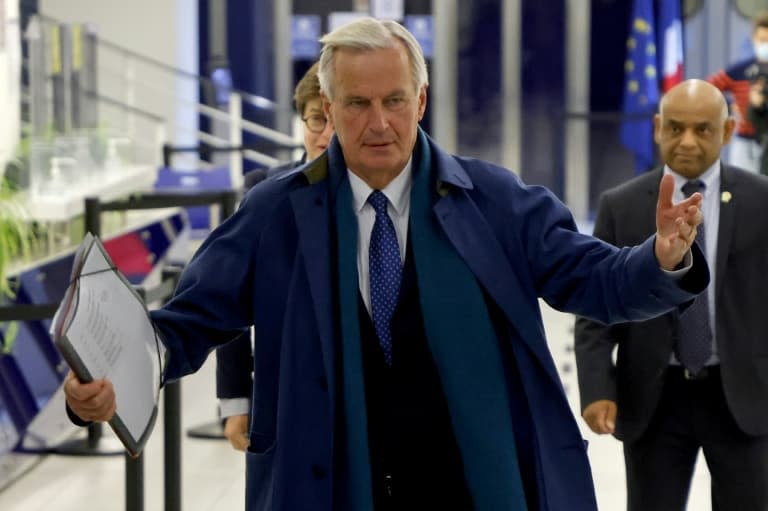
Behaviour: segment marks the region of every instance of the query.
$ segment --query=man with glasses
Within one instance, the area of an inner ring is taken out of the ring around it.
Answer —
[[[283,164],[267,169],[258,169],[245,174],[244,185],[246,190],[266,178],[297,167],[318,157],[327,147],[333,133],[333,127],[327,122],[322,106],[319,81],[317,77],[318,63],[315,62],[296,85],[294,93],[294,105],[303,122],[303,143],[305,151],[299,160]]]

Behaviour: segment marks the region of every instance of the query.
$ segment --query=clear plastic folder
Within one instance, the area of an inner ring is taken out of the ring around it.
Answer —
[[[130,453],[134,455],[140,453],[154,425],[166,352],[155,331],[143,301],[123,275],[115,268],[100,240],[88,233],[75,254],[69,286],[52,322],[52,332],[55,344],[78,378],[84,382],[105,378],[112,382],[116,395],[117,411],[109,424]]]

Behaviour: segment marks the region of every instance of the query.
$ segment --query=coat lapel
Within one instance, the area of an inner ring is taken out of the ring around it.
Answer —
[[[432,148],[441,181],[454,185],[462,189],[459,193],[446,194],[433,206],[436,217],[449,239],[471,270],[482,286],[504,313],[507,319],[522,339],[539,360],[550,360],[551,356],[544,343],[532,341],[545,337],[536,318],[540,317],[539,309],[533,307],[523,291],[525,287],[490,227],[465,190],[473,187],[470,179],[461,167],[451,160],[449,156],[433,144]],[[559,377],[552,370],[554,364],[541,364],[559,387]]]
[[[327,174],[328,163],[326,157],[321,157],[303,171],[310,182],[310,186],[304,186],[290,193],[290,198],[298,231],[299,245],[304,263],[321,342],[324,366],[329,384],[330,396],[335,396],[335,381],[334,344],[335,334],[333,318],[333,287],[331,266],[333,262],[332,258],[330,232],[330,201]]]
[[[647,209],[642,214],[642,218],[648,219],[648,229],[643,232],[648,233],[656,233],[656,227],[655,221],[656,215],[656,208],[658,200],[660,182],[663,175],[663,169],[658,169],[652,172],[653,177],[648,182],[648,187],[646,193],[652,198],[649,200],[637,200],[637,206]]]
[[[719,195],[715,198],[720,201],[719,224],[717,236],[716,269],[715,296],[718,297],[721,292],[724,279],[722,277],[725,273],[725,266],[728,258],[729,248],[731,241],[734,228],[734,209],[735,207],[734,202],[729,199],[737,194],[733,190],[733,184],[731,178],[731,173],[727,167],[721,165],[721,181]],[[722,197],[729,197],[728,200],[723,200]]]

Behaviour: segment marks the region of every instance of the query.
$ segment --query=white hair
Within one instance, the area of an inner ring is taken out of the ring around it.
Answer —
[[[398,43],[402,43],[408,54],[412,77],[416,93],[428,83],[428,77],[426,63],[420,46],[412,34],[397,22],[389,20],[379,20],[372,18],[363,18],[340,27],[319,39],[323,46],[319,62],[318,75],[321,89],[329,100],[333,100],[333,86],[335,74],[334,63],[336,49],[370,50],[392,48],[396,48]]]

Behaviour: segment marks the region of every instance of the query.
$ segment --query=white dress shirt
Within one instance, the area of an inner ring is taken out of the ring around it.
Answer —
[[[359,280],[359,289],[369,314],[371,310],[369,266],[369,250],[371,233],[375,220],[375,211],[367,200],[373,189],[364,181],[347,168],[347,172],[352,192],[354,210],[357,218],[358,230],[357,265]],[[399,245],[401,262],[405,260],[410,204],[410,194],[412,186],[411,158],[399,175],[388,184],[382,191],[388,200],[388,212],[395,229]],[[245,415],[249,413],[250,403],[248,398],[219,399],[220,417],[225,418],[236,415]]]
[[[367,183],[348,169],[347,171],[353,195],[353,205],[357,218],[358,230],[357,267],[359,279],[359,289],[367,310],[371,311],[369,267],[369,253],[370,239],[376,215],[374,208],[366,201],[374,190]],[[401,263],[405,258],[412,183],[411,158],[403,170],[381,191],[388,198],[388,212],[396,232],[400,253]]]
[[[705,185],[701,207],[703,218],[702,224],[705,230],[705,247],[702,247],[707,260],[710,276],[710,282],[707,291],[709,318],[713,342],[712,355],[705,365],[711,365],[719,363],[719,358],[717,354],[717,347],[715,322],[716,316],[715,290],[717,245],[719,226],[721,169],[720,159],[698,177]],[[679,202],[685,198],[681,188],[689,179],[675,172],[665,165],[664,174],[671,174],[675,180],[675,187],[673,195],[673,202]],[[680,365],[673,353],[672,364]]]

